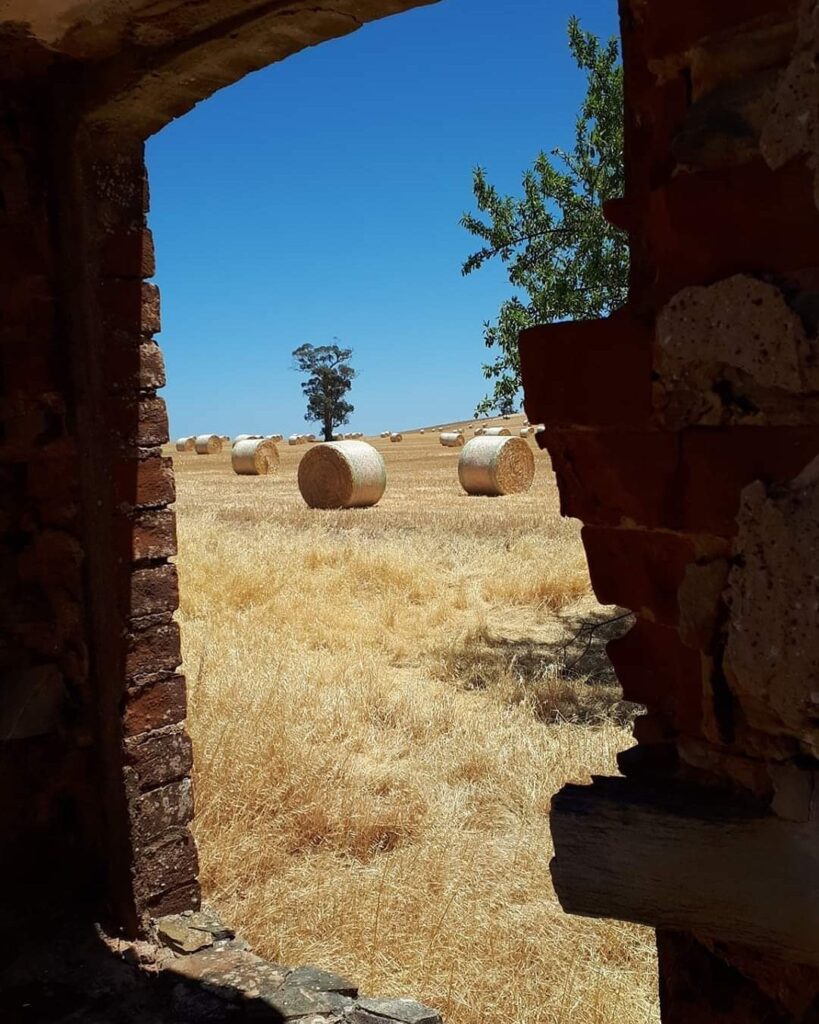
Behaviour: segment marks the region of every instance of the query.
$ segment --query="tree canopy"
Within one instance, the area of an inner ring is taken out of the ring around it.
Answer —
[[[295,349],[292,354],[295,362],[294,369],[308,376],[300,385],[307,400],[306,421],[321,423],[324,440],[331,441],[336,427],[346,423],[355,407],[343,397],[350,391],[356,372],[349,363],[353,350],[336,345],[317,346],[307,343]]]
[[[466,276],[497,257],[506,265],[509,281],[520,292],[502,303],[495,322],[484,323],[484,344],[495,351],[495,359],[482,367],[486,379],[493,382],[493,391],[480,402],[475,415],[507,408],[516,402],[521,384],[517,339],[521,330],[534,324],[602,316],[621,305],[627,296],[628,252],[625,234],[608,223],[603,216],[602,202],[623,195],[623,80],[616,37],[603,44],[595,34],[583,30],[574,16],[568,23],[569,47],[578,67],[586,74],[586,93],[576,120],[574,145],[571,153],[558,148],[539,154],[532,167],[523,174],[523,196],[502,196],[488,180],[484,169],[478,166],[473,173],[473,192],[479,215],[464,213],[460,223],[484,244],[463,263],[462,271]]]

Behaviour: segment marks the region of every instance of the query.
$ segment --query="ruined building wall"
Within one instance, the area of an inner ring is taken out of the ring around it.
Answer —
[[[626,78],[627,194],[606,210],[611,220],[629,232],[632,255],[630,301],[606,321],[535,328],[521,340],[527,414],[549,426],[543,437],[556,471],[564,514],[579,517],[596,595],[636,612],[634,628],[608,648],[627,698],[647,705],[635,726],[636,745],[618,758],[625,780],[564,789],[553,804],[554,876],[559,896],[568,910],[641,921],[658,927],[664,1021],[792,1020],[808,1013],[819,992],[819,911],[812,874],[817,866],[817,631],[819,439],[819,218],[815,167],[819,10],[814,2],[772,2],[672,5],[625,0],[621,7]]]

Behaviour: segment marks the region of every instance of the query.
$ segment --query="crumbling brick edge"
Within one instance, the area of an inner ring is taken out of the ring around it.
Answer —
[[[438,1011],[410,998],[369,998],[360,995],[357,985],[347,979],[314,966],[291,968],[268,961],[252,952],[249,946],[207,906],[197,911],[189,910],[155,919],[152,940],[130,941],[107,937],[106,942],[113,953],[145,973],[155,975],[168,991],[174,1020],[181,1024],[268,1019],[315,1024],[444,1024]]]

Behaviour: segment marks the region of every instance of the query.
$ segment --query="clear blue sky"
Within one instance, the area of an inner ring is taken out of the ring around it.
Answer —
[[[503,191],[518,191],[521,175],[540,149],[570,145],[584,80],[567,53],[566,23],[576,12],[583,26],[607,37],[617,31],[615,0],[444,0],[438,4],[397,15],[275,64],[218,93],[149,141],[147,151],[151,183],[151,225],[155,234],[163,315],[162,345],[168,368],[167,398],[173,435],[202,432],[289,432],[305,430],[304,403],[290,353],[300,343],[330,344],[335,336],[352,349],[359,376],[350,395],[356,409],[349,427],[368,433],[467,418],[487,388],[480,369],[487,356],[481,327],[511,290],[500,265],[463,278],[459,268],[475,242],[457,223],[471,205],[471,169],[480,163]]]

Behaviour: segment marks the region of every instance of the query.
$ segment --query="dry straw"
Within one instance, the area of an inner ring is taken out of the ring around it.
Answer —
[[[519,437],[485,436],[471,439],[464,447],[459,459],[458,473],[461,484],[468,494],[476,495],[497,496],[528,491],[532,483],[535,469],[533,452],[527,442]]]
[[[394,432],[390,434],[390,442],[399,442],[403,441],[403,435],[399,432]]]
[[[279,458],[278,449],[273,441],[265,439],[247,439],[234,444],[232,451],[231,461],[234,472],[240,475],[269,475],[277,472],[279,467]]]
[[[195,450],[196,438],[192,436],[179,438],[176,442],[176,451],[181,452],[189,452]]]
[[[439,438],[441,445],[448,447],[462,447],[464,444],[464,436],[462,432],[458,431],[445,431],[441,433]]]
[[[373,506],[381,499],[386,487],[386,468],[383,458],[377,450],[366,442],[355,440],[346,440],[339,442],[321,443],[304,455],[298,467],[298,484],[301,494],[308,506],[321,509],[336,509]]]
[[[500,436],[510,436],[511,432],[508,427],[498,426],[489,427],[483,428],[483,435],[495,437]]]
[[[195,444],[195,451],[199,454],[215,454],[221,452],[222,448],[222,441],[220,435],[210,434],[204,434],[196,437]]]

